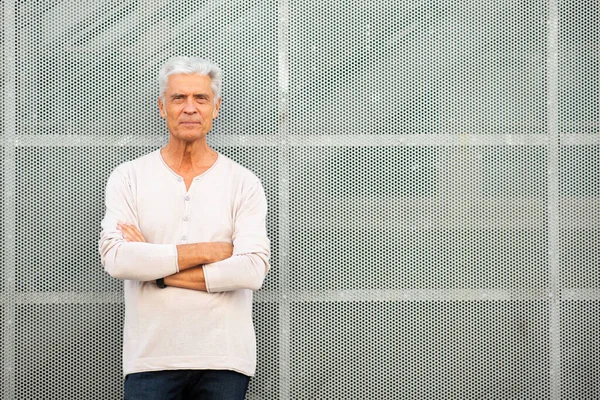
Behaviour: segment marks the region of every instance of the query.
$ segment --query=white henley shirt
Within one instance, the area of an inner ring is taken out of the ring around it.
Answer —
[[[220,154],[212,168],[195,178],[187,192],[184,180],[168,167],[157,150],[147,155],[121,165],[114,170],[108,181],[106,191],[106,214],[103,220],[99,249],[103,266],[110,275],[124,281],[125,312],[123,354],[123,373],[177,369],[228,369],[250,376],[254,375],[256,366],[256,342],[252,318],[252,291],[260,288],[269,267],[270,249],[265,227],[267,206],[263,188],[258,178],[249,170]],[[178,272],[176,244],[217,241],[233,243],[233,257],[203,267],[208,292],[168,287],[162,290],[155,285],[155,280]],[[142,232],[148,243],[126,242],[117,228],[117,222],[132,224]]]

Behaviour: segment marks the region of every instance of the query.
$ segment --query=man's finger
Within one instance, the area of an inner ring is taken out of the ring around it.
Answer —
[[[139,230],[133,226],[129,225],[125,227],[127,236],[131,238],[131,241],[136,241],[140,242],[145,240],[143,236]]]
[[[146,241],[143,235],[135,226],[122,223],[117,224],[117,229],[122,233],[125,240],[129,242],[146,242]]]

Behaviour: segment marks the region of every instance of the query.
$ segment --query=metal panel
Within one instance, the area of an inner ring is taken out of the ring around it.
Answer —
[[[314,399],[337,398],[401,399],[418,398],[430,399],[441,398],[469,399],[498,398],[549,398],[549,382],[548,303],[540,301],[471,302],[467,301],[377,302],[357,302],[295,303],[292,310],[298,317],[292,319],[292,376],[296,377],[292,385],[292,398]]]

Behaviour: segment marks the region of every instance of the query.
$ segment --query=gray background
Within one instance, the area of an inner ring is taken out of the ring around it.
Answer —
[[[258,335],[258,370],[247,399],[600,399],[600,249],[599,12],[596,0],[489,0],[485,1],[307,0],[184,1],[164,0],[82,1],[2,1],[0,108],[2,115],[1,225],[0,338],[3,368],[0,390],[3,399],[118,399],[121,395],[122,284],[103,272],[97,252],[105,182],[112,168],[166,144],[167,132],[156,108],[158,67],[172,55],[201,55],[218,61],[225,73],[222,111],[209,138],[215,148],[256,172],[264,183],[269,203],[268,231],[272,242],[272,270],[255,298],[254,316]]]

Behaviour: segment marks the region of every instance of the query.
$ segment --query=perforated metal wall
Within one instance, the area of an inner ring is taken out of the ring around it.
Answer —
[[[273,250],[272,269],[262,290],[256,293],[254,313],[258,339],[258,368],[247,399],[600,399],[600,83],[600,20],[597,0],[495,0],[465,1],[295,0],[195,1],[149,0],[94,1],[72,0],[4,0],[0,9],[2,54],[0,59],[1,161],[0,190],[2,258],[0,343],[3,367],[0,392],[3,399],[117,399],[121,397],[122,284],[103,273],[96,250],[106,178],[114,166],[164,145],[168,135],[156,108],[158,67],[172,55],[200,55],[214,59],[225,71],[223,106],[209,139],[215,148],[256,172],[264,183],[269,203],[268,228]]]

